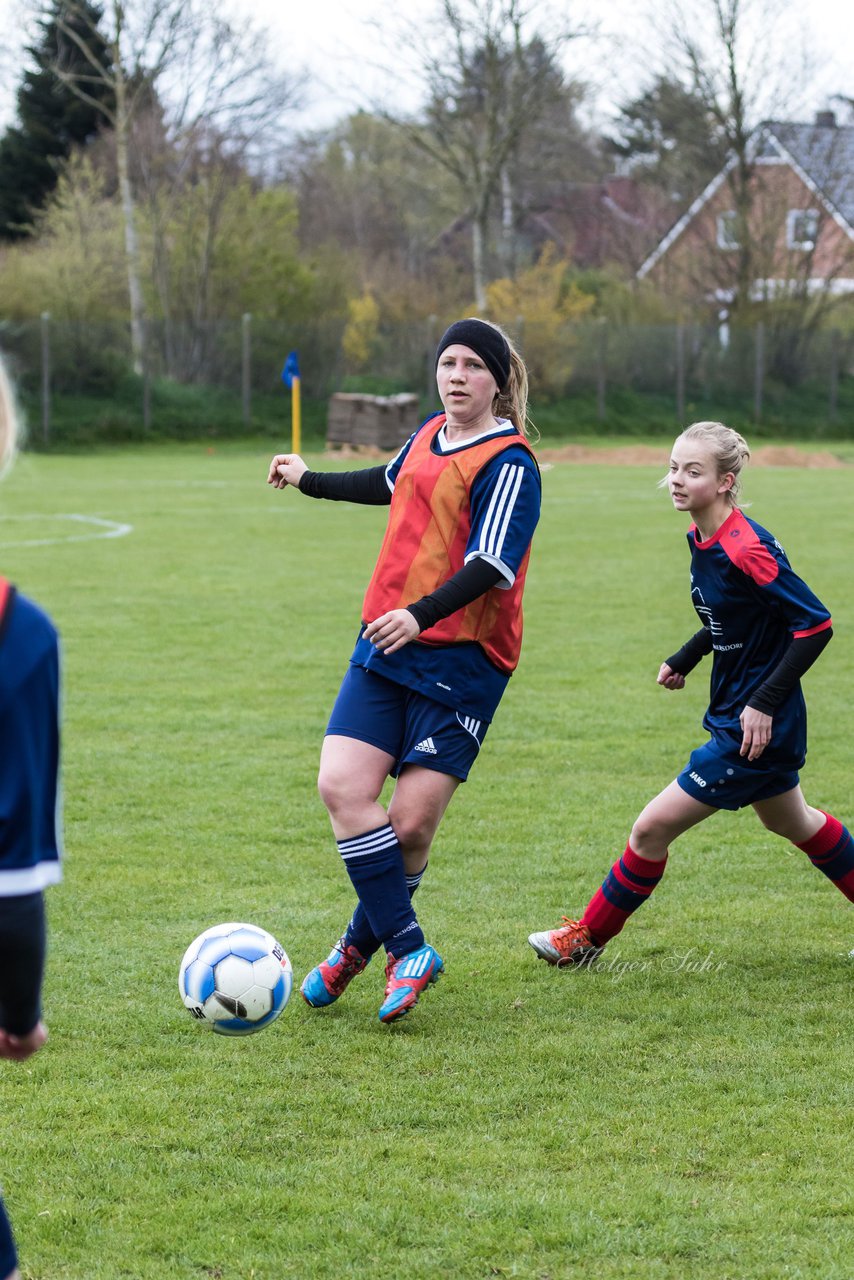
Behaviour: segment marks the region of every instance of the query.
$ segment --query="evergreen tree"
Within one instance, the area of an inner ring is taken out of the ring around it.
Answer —
[[[727,138],[703,98],[672,77],[660,74],[648,89],[620,107],[616,135],[605,140],[612,152],[627,161],[630,172],[659,186],[677,206],[686,206],[723,166],[728,148]]]
[[[86,55],[60,26],[60,19],[85,36],[88,49],[103,68],[109,68],[110,56],[106,40],[93,42],[92,34],[104,12],[87,0],[77,0],[73,8],[63,0],[55,0],[40,22],[40,39],[27,50],[32,66],[25,72],[17,94],[17,122],[0,139],[0,239],[13,240],[31,235],[33,215],[41,209],[57,183],[63,164],[73,147],[89,140],[97,133],[104,117],[96,104],[110,92],[89,63]],[[85,101],[61,82],[56,73],[57,67],[93,75],[88,92],[94,101]]]

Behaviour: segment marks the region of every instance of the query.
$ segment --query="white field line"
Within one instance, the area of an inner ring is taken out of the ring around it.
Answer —
[[[73,533],[60,537],[32,539],[0,542],[0,547],[30,547],[49,546],[125,536],[133,531],[133,525],[80,514],[48,513],[20,515],[0,515],[0,521],[71,521],[79,524],[96,526],[95,531],[78,534]]]

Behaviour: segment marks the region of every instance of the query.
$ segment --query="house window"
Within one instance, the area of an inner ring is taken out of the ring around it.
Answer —
[[[737,215],[735,211],[730,210],[717,215],[717,239],[718,247],[728,250],[738,249],[740,246],[737,231]]]
[[[791,249],[810,250],[814,249],[818,232],[819,219],[818,210],[789,210],[787,217],[787,246]]]

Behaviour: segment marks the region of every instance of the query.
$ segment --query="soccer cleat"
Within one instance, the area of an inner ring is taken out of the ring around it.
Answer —
[[[313,1007],[322,1007],[330,1005],[341,996],[351,980],[365,969],[371,958],[362,956],[355,947],[346,945],[343,936],[335,945],[328,958],[307,974],[301,985],[300,991],[306,1002]]]
[[[444,971],[443,961],[431,945],[425,944],[418,949],[397,959],[390,952],[386,969],[386,983],[385,998],[378,1015],[381,1022],[390,1023],[407,1014],[417,1003],[420,995],[430,984],[435,983]]]
[[[532,933],[528,939],[529,943],[541,958],[553,965],[560,966],[592,964],[599,956],[604,948],[594,942],[588,927],[579,921],[573,920],[563,916],[564,924],[554,930]]]

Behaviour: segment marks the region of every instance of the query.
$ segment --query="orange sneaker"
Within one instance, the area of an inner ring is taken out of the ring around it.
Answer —
[[[533,933],[529,936],[528,941],[540,958],[553,965],[560,966],[592,964],[601,954],[603,947],[595,943],[587,926],[578,921],[563,916],[564,924],[553,930]]]

